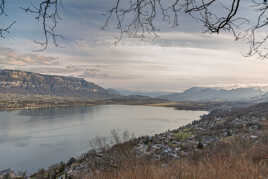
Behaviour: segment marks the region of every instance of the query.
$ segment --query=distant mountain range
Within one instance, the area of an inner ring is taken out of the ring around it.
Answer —
[[[166,95],[168,95],[170,94],[170,92],[153,91],[138,91],[132,90],[116,89],[108,89],[111,90],[117,93],[118,94],[125,96],[134,95],[143,96],[154,97],[152,98]]]
[[[155,98],[173,101],[190,101],[197,102],[224,101],[229,102],[231,101],[264,102],[268,101],[268,93],[263,90],[254,87],[244,88],[238,88],[229,90],[216,88],[195,87],[188,89],[183,92],[174,93],[162,92],[150,92],[134,91],[111,89],[106,89],[95,84],[87,81],[81,78],[60,76],[50,75],[46,75],[35,73],[16,70],[0,70],[0,93],[10,93],[30,95],[42,95],[76,97],[86,99],[110,99],[127,100],[131,99],[142,100]]]
[[[74,97],[96,99],[104,99],[108,98],[117,97],[118,95],[95,84],[87,81],[81,78],[69,77],[49,75],[45,75],[36,73],[20,71],[16,70],[0,70],[0,93],[11,93],[32,95],[37,94],[41,95],[62,96]]]
[[[188,89],[183,92],[174,93],[164,92],[157,92],[151,91],[153,92],[141,91],[120,90],[110,89],[116,94],[125,95],[137,95],[148,96],[150,97],[164,99],[172,101],[182,101],[205,102],[211,102],[211,101],[215,102],[219,101],[220,102],[227,101],[225,102],[230,102],[234,101],[235,102],[239,101],[244,102],[263,102],[268,101],[268,94],[267,90],[263,90],[262,88],[254,87],[242,88],[230,89],[230,90],[219,88],[194,87]]]
[[[216,88],[192,87],[194,88],[192,88],[188,89],[183,92],[179,93],[173,93],[168,95],[160,96],[158,97],[160,98],[169,100],[174,101],[226,101],[257,101],[263,99],[264,95],[265,97],[266,95],[268,100],[268,93],[266,93],[260,89],[258,88],[240,88],[228,90]]]

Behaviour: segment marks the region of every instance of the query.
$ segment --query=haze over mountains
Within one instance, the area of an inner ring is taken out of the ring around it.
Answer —
[[[220,101],[225,101],[229,102],[236,101],[243,101],[250,102],[248,101],[257,102],[261,102],[268,101],[268,95],[267,90],[258,87],[238,88],[227,90],[228,89],[217,88],[197,87],[193,87],[189,89],[188,89],[183,92],[174,93],[162,92],[148,92],[136,91],[122,90],[118,90],[118,93],[122,95],[143,95],[153,97],[170,100],[171,101],[185,101],[202,102],[215,101],[213,102]]]
[[[134,91],[110,89],[106,89],[93,83],[87,81],[81,78],[60,76],[38,74],[38,73],[27,72],[15,70],[0,70],[0,93],[10,93],[30,95],[44,95],[73,97],[95,99],[103,99],[118,98],[122,99],[135,98],[144,99],[145,95],[149,98],[159,98],[172,101],[194,101],[198,102],[221,101],[242,101],[263,102],[268,101],[268,93],[261,89],[253,87],[243,88],[238,88],[229,90],[216,88],[193,87],[182,92],[175,93],[161,92],[150,92]],[[127,98],[123,97],[125,96],[130,96]]]
[[[172,94],[169,92],[153,91],[137,91],[133,90],[117,89],[116,90],[114,89],[111,90],[115,91],[120,94],[125,96],[132,95],[148,96],[149,97],[157,97]]]
[[[259,88],[240,88],[228,90],[216,88],[215,88],[194,87],[179,93],[175,93],[163,96],[160,96],[160,98],[176,101],[251,101],[260,100],[264,95],[268,95],[264,91]]]

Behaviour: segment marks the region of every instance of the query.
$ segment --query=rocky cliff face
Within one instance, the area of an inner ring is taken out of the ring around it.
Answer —
[[[35,73],[13,70],[0,70],[0,93],[6,93],[29,94],[35,94],[57,96],[64,96],[85,98],[100,99],[114,97],[114,94],[110,94],[109,91],[95,84],[80,78],[59,76],[45,75]]]

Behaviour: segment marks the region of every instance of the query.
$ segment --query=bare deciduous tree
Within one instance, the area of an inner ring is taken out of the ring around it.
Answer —
[[[125,0],[115,0],[115,5],[108,13],[107,19],[105,23],[104,28],[115,21],[117,26],[121,33],[121,39],[124,34],[126,34],[131,37],[143,38],[147,34],[157,35],[158,27],[157,25],[160,19],[175,27],[179,25],[179,21],[182,14],[186,14],[198,21],[205,27],[205,31],[210,33],[231,32],[234,36],[236,40],[246,40],[250,47],[247,55],[250,56],[257,55],[260,57],[264,58],[268,57],[268,51],[266,47],[268,36],[268,34],[265,34],[265,29],[268,24],[268,6],[266,0],[253,0],[249,1],[233,0],[228,1],[212,0],[130,0],[128,5],[123,4]],[[239,16],[239,7],[249,2],[248,11],[256,14],[256,20]]]
[[[4,27],[0,27],[0,38],[5,38],[6,34],[9,33],[10,28],[15,24],[15,21],[13,22],[7,26]],[[5,7],[6,5],[5,0],[0,0],[0,16],[2,16],[6,15],[5,11]]]
[[[39,0],[34,2],[33,2],[27,7],[20,7],[24,12],[33,15],[37,21],[41,24],[44,37],[45,38],[41,41],[35,41],[35,43],[39,44],[42,48],[39,50],[43,50],[47,49],[50,40],[51,38],[53,45],[58,46],[57,40],[64,37],[60,34],[56,32],[57,25],[59,21],[61,18],[59,14],[59,9],[61,2],[61,0]],[[15,21],[6,27],[4,27],[0,28],[0,36],[1,38],[5,38],[10,29],[15,23]],[[0,16],[7,16],[7,13],[5,12],[7,0],[0,0]]]
[[[116,28],[119,29],[121,35],[119,40],[126,34],[130,37],[144,38],[148,34],[155,36],[161,27],[158,26],[159,21],[166,22],[173,27],[175,27],[179,25],[182,14],[187,14],[199,22],[204,26],[206,32],[212,33],[231,32],[237,40],[245,39],[249,46],[248,56],[258,55],[259,57],[266,58],[268,57],[268,50],[266,47],[268,35],[265,31],[268,26],[268,7],[267,0],[228,0],[224,1],[218,0],[114,0],[114,5],[111,9],[107,11],[107,18],[104,24],[104,29],[111,24],[116,24]],[[57,25],[61,18],[59,14],[59,8],[61,4],[61,0],[37,0],[28,7],[22,7],[24,12],[34,15],[36,20],[41,24],[44,36],[44,41],[36,41],[36,43],[40,44],[43,50],[47,48],[50,41],[50,39],[55,46],[58,46],[57,40],[63,36],[56,32]],[[247,11],[255,14],[255,19],[243,17],[239,13],[240,8],[247,3]],[[3,39],[15,22],[14,22],[6,27],[0,27],[0,37]],[[5,15],[6,0],[0,0],[0,15]]]
[[[53,44],[57,47],[58,45],[57,40],[64,37],[60,34],[56,33],[56,29],[57,25],[58,22],[61,18],[59,14],[59,8],[61,1],[59,0],[42,0],[36,5],[32,3],[30,7],[24,8],[26,7],[20,7],[27,13],[29,13],[34,15],[36,20],[40,22],[41,24],[44,36],[44,40],[42,41],[34,41],[38,44],[41,45],[42,49],[40,50],[44,50],[47,49],[49,41],[49,36],[52,40]]]

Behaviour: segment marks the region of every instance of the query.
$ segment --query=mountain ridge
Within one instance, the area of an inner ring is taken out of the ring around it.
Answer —
[[[15,70],[2,69],[0,72],[0,93],[13,93],[29,95],[33,95],[37,94],[42,95],[61,96],[76,97],[80,98],[103,99],[109,98],[118,96],[116,94],[112,94],[107,90],[95,84],[96,83],[89,82],[81,78],[72,77],[66,76],[48,75],[30,72]]]
[[[228,90],[219,88],[196,87],[193,87],[188,89],[183,92],[168,94],[170,95],[159,96],[159,98],[176,101],[252,101],[260,99],[265,93],[265,92],[261,90],[262,89],[247,87],[249,88],[240,88],[232,89]]]

